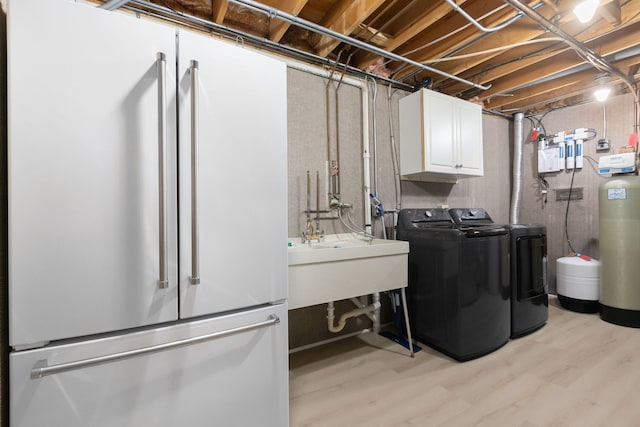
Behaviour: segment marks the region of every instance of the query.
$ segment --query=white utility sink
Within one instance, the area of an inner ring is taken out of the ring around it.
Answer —
[[[301,243],[301,238],[290,238],[288,252],[288,280],[289,284],[288,305],[292,309],[345,299],[373,293],[402,288],[407,286],[407,269],[409,246],[408,242],[403,241],[376,239],[367,239],[354,234],[326,235],[324,240],[318,243]]]

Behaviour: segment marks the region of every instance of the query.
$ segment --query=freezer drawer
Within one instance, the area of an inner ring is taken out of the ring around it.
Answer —
[[[156,427],[267,426],[280,427],[288,425],[287,304],[279,304],[250,311],[185,323],[164,328],[16,353],[10,355],[10,418],[12,427],[131,427],[152,426]],[[179,342],[181,346],[101,364],[64,371],[66,364],[166,344],[170,346]],[[37,369],[45,362],[54,371],[58,365],[63,372],[49,374]],[[181,341],[195,339],[193,343]]]

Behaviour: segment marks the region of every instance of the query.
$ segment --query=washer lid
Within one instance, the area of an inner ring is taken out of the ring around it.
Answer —
[[[411,209],[401,210],[399,220],[398,222],[400,227],[407,227],[411,229],[438,228],[454,228],[455,225],[447,209],[439,208],[419,208],[417,209]]]
[[[466,238],[483,237],[504,235],[508,234],[508,230],[505,226],[501,225],[491,224],[493,225],[465,225],[467,224],[457,226],[458,230],[464,233]]]
[[[484,209],[480,208],[452,208],[454,209],[449,209],[449,213],[452,219],[456,224],[461,225],[484,225],[493,224],[493,221],[489,215]]]

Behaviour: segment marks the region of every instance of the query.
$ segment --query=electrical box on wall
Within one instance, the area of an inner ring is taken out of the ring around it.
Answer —
[[[556,172],[561,170],[560,159],[560,148],[556,146],[554,147],[544,148],[538,150],[538,173]]]

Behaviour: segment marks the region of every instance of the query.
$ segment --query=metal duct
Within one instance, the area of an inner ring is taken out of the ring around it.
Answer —
[[[468,85],[483,90],[489,89],[492,85],[481,85],[461,78],[455,75],[433,68],[421,63],[385,50],[322,26],[272,7],[267,6],[252,0],[227,0],[232,3],[247,7],[247,8],[261,12],[271,17],[275,17],[300,27],[332,38],[364,50],[381,56],[387,59],[396,60],[439,75]]]
[[[512,191],[510,217],[510,224],[518,224],[520,220],[520,211],[523,180],[522,172],[523,160],[523,147],[524,143],[523,124],[524,114],[520,112],[514,115],[514,139],[513,162],[513,168]]]

